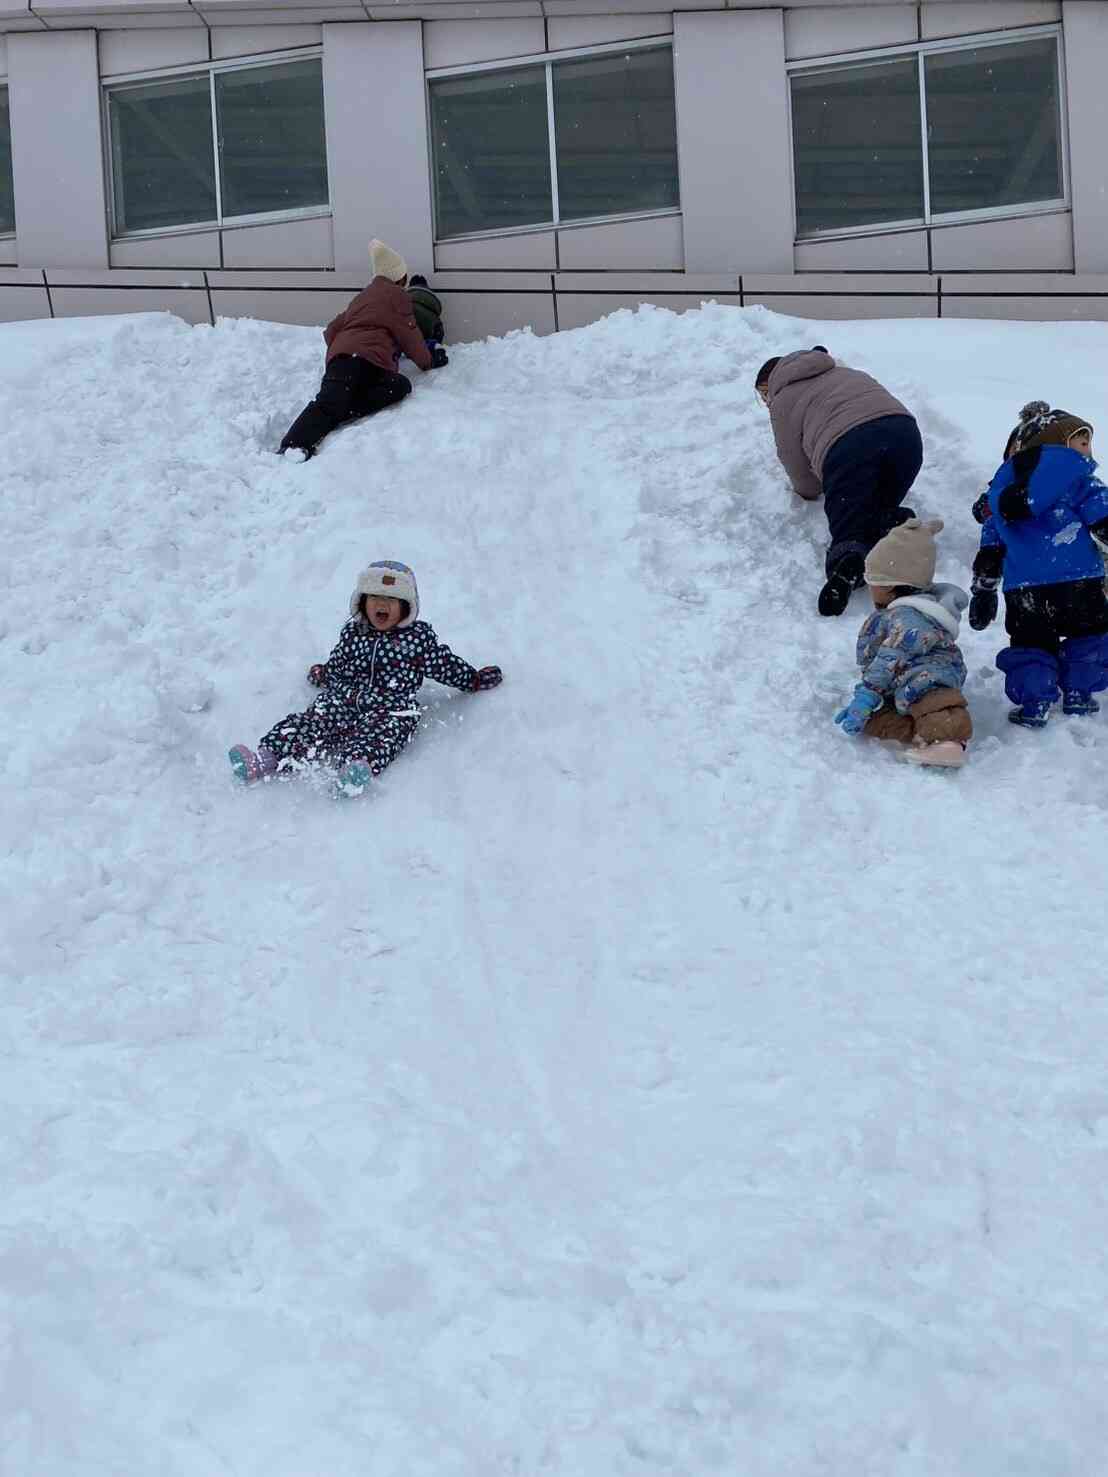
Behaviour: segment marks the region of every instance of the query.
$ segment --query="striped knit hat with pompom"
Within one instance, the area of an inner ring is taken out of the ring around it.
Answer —
[[[1070,438],[1083,430],[1092,434],[1093,428],[1088,420],[1058,408],[1052,409],[1046,401],[1036,400],[1028,403],[1020,411],[1019,422],[1010,435],[1006,450],[1006,457],[1036,446],[1066,446]]]

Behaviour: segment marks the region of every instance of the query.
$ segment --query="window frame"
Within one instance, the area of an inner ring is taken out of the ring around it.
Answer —
[[[111,242],[130,241],[225,230],[261,224],[331,217],[333,213],[330,161],[324,117],[324,134],[328,195],[326,203],[281,210],[231,216],[223,215],[218,135],[215,76],[227,72],[261,69],[297,61],[319,60],[322,68],[323,48],[317,45],[222,61],[203,61],[101,78],[101,106],[104,167]],[[130,87],[204,76],[208,79],[217,216],[203,221],[130,230],[121,227],[117,207],[113,136],[111,126],[110,94]]]
[[[10,126],[10,86],[6,74],[0,76],[0,92],[8,93],[9,122]],[[18,231],[14,228],[10,231],[0,230],[0,242],[10,242],[16,240]],[[9,165],[14,176],[14,163],[9,155]],[[13,179],[13,196],[14,194],[14,177]]]
[[[643,211],[618,212],[569,220],[560,219],[559,191],[555,137],[553,68],[560,62],[641,51],[669,51],[672,60],[674,52],[673,33],[660,33],[654,36],[597,45],[536,53],[484,62],[459,64],[426,70],[424,83],[428,156],[428,182],[430,188],[434,245],[495,239],[546,232],[571,230],[612,223],[673,217],[682,215],[680,170],[679,125],[677,131],[677,204]],[[435,161],[430,84],[438,80],[493,72],[518,70],[530,67],[545,70],[548,143],[550,158],[552,219],[520,226],[496,227],[445,236],[439,236],[435,197]],[[676,80],[674,76],[674,103],[676,112]]]
[[[1067,98],[1063,27],[1059,21],[1047,24],[897,45],[786,62],[788,100],[789,164],[792,193],[794,243],[848,239],[955,225],[1062,213],[1072,209]],[[950,212],[935,212],[931,208],[930,156],[929,151],[925,56],[954,53],[1050,38],[1055,40],[1062,194],[1050,200]],[[923,175],[923,216],[850,227],[833,227],[801,234],[798,228],[798,212],[792,78],[796,73],[811,76],[831,73],[848,66],[893,59],[899,56],[915,56],[917,60]]]

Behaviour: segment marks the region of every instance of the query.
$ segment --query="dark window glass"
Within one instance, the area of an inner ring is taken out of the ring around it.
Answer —
[[[808,74],[794,74],[791,80],[798,233],[922,219],[924,209],[920,106],[917,61],[914,56]]]
[[[677,206],[679,198],[672,51],[668,48],[613,54],[557,63],[553,68],[554,108],[560,219],[567,220]]]
[[[0,88],[0,233],[12,233],[15,229],[14,202],[9,105],[7,88]]]
[[[116,226],[122,232],[212,221],[217,214],[209,78],[205,75],[118,89],[109,93],[109,105]]]
[[[224,218],[326,205],[329,200],[325,142],[321,61],[311,60],[215,73],[215,86],[221,169],[222,210]]]
[[[430,87],[436,230],[440,237],[485,230],[539,224],[550,221],[553,213],[551,189],[545,68],[533,67],[435,80]]]
[[[1056,41],[1050,37],[1022,42],[926,56],[925,64],[931,204],[933,213],[976,210],[1062,198],[1063,190]]]

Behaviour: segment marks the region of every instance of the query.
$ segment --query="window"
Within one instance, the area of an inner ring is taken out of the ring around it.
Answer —
[[[439,237],[677,208],[679,204],[672,51],[666,47],[616,50],[544,63],[434,78],[429,84],[436,228]]]
[[[1065,202],[1057,37],[1053,34],[995,43],[926,48],[833,67],[796,69],[790,74],[798,236],[862,228],[874,225],[928,223],[937,218],[991,213],[1021,207]]]
[[[0,86],[0,235],[11,235],[15,230],[14,198],[8,89]]]
[[[261,66],[237,67],[115,87],[107,93],[115,231],[121,234],[323,207],[329,203],[324,134],[321,61],[316,58]]]

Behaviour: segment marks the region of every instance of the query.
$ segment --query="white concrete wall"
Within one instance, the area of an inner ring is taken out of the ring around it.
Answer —
[[[368,240],[377,236],[402,253],[415,270],[429,271],[433,260],[430,165],[424,92],[424,60],[419,21],[323,26],[323,67],[329,179],[334,221],[334,262],[337,270],[366,270]]]
[[[679,159],[686,270],[691,272],[740,271],[786,272],[792,270],[794,226],[783,17],[781,10],[679,13],[675,15],[674,52]]]

